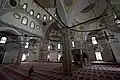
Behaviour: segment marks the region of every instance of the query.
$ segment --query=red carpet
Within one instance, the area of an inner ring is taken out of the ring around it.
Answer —
[[[29,63],[25,62],[27,63],[23,63],[19,66],[13,65],[14,64],[8,65],[4,65],[5,69],[11,73],[15,76],[16,76],[17,80],[22,80],[29,78],[30,78],[34,80],[120,80],[120,69],[119,65],[93,65],[87,66],[83,69],[78,66],[74,66],[73,69],[73,75],[71,77],[67,77],[67,76],[63,74],[62,68],[62,64],[60,63],[56,63],[40,62],[30,62],[32,63],[28,62]],[[28,69],[32,66],[34,66],[35,74],[31,77],[28,76]],[[6,80],[8,79],[4,79],[2,80]]]

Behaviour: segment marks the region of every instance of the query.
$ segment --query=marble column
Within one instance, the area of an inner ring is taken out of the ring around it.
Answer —
[[[65,33],[65,34],[62,35],[62,43],[61,41],[62,45],[63,50],[62,48],[63,52],[63,70],[65,74],[70,75],[72,74],[72,60],[71,53],[71,49],[70,36],[69,35]]]
[[[21,61],[24,50],[23,51],[24,44],[19,43],[19,52],[17,56],[16,65],[20,65],[21,63]]]

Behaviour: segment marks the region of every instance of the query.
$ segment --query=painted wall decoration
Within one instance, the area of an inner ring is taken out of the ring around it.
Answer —
[[[78,0],[64,0],[64,5],[67,12],[71,10],[73,6],[77,1]]]

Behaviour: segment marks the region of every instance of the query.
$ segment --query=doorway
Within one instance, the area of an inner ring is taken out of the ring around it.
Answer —
[[[1,46],[0,47],[0,65],[2,63],[5,53],[5,48]]]

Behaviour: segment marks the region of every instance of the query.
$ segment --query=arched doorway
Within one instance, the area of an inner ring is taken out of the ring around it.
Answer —
[[[44,53],[46,57],[44,58],[47,58],[43,60],[52,61],[60,61],[60,57],[62,56],[62,50],[61,41],[60,40],[62,35],[58,26],[56,22],[53,22],[47,29],[44,37],[44,41],[48,42],[46,44],[46,48],[45,46],[46,50],[46,51],[41,52],[42,54],[40,55],[44,55]]]
[[[88,54],[89,52],[88,57],[90,61],[105,61],[107,62],[108,60],[108,62],[115,61],[115,59],[112,51],[111,48],[110,44],[108,43],[104,32],[106,31],[103,30],[99,30],[101,31],[96,31],[90,32],[87,36],[86,43],[84,45],[85,49],[87,52]]]
[[[1,46],[0,51],[1,51],[0,54],[1,55],[0,60],[1,63],[10,63],[17,62],[19,53],[20,51],[21,36],[20,35],[18,31],[17,33],[17,31],[13,29],[14,30],[8,29],[0,29],[0,48]]]
[[[0,63],[2,63],[4,57],[5,51],[5,50],[4,46],[1,46],[0,44]]]
[[[30,37],[27,41],[25,45],[24,53],[22,55],[22,62],[29,61],[37,61],[39,58],[40,44],[40,39],[32,37]]]

